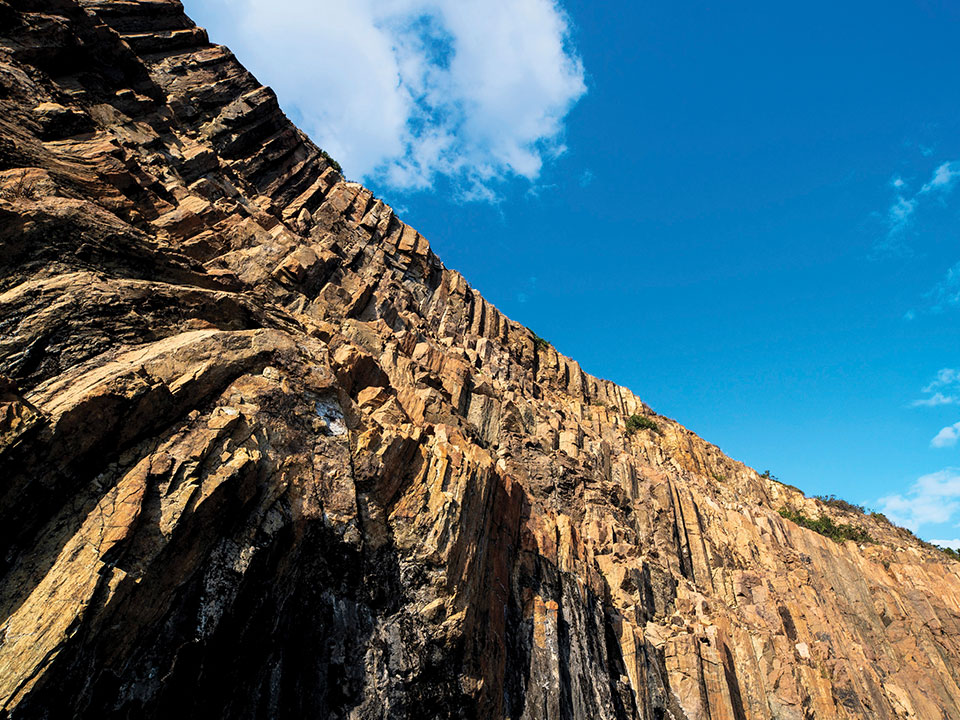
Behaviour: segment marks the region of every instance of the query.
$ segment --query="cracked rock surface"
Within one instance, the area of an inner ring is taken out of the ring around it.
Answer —
[[[326,155],[284,117],[274,95],[189,20],[176,0],[0,0],[0,718],[447,718],[709,720],[960,719],[960,564],[879,519],[825,506],[740,464],[615,384],[592,377],[492,306],[433,254],[427,241],[363,186],[345,180]],[[781,506],[859,526],[876,541],[837,543],[780,517]],[[658,427],[627,431],[630,416],[646,416]]]

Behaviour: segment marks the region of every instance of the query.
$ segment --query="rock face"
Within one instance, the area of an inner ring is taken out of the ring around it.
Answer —
[[[273,94],[188,20],[174,0],[0,0],[0,701],[0,718],[618,718],[709,720],[960,718],[960,565],[881,520],[824,506],[732,460],[678,424],[655,414],[628,390],[589,375],[493,307],[432,253],[427,241],[363,186],[343,180],[335,165],[284,117]],[[837,543],[780,517],[781,506],[863,527],[876,543]],[[653,419],[659,429],[626,430],[632,414]]]

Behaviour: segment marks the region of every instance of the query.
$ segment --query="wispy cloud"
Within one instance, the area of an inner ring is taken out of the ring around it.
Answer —
[[[935,314],[943,313],[949,310],[960,308],[960,261],[948,269],[945,274],[930,290],[923,294],[924,306],[920,308],[920,312]],[[905,319],[912,320],[916,317],[918,310],[911,309],[904,314]]]
[[[937,191],[948,192],[952,189],[958,178],[960,178],[960,162],[946,162],[935,169],[932,179],[922,187],[919,193],[921,195]]]
[[[950,308],[960,306],[960,262],[948,269],[944,277],[929,291],[924,296],[929,303],[929,310],[934,313],[942,312]]]
[[[564,118],[586,90],[584,67],[572,46],[569,20],[556,0],[204,0],[185,0],[189,10],[211,27],[213,40],[227,44],[261,81],[274,86],[283,106],[294,115],[315,141],[339,160],[350,177],[379,181],[397,190],[412,191],[431,188],[439,177],[448,178],[464,200],[496,201],[500,184],[513,177],[536,181],[543,165],[563,153]]]
[[[930,442],[931,447],[936,448],[954,447],[960,439],[960,421],[952,425],[942,428],[934,438]]]
[[[881,511],[895,523],[905,526],[915,532],[924,525],[950,522],[960,508],[960,469],[948,468],[920,477],[905,494],[894,494],[879,499],[877,503]]]
[[[941,388],[955,386],[960,386],[960,370],[952,368],[943,368],[938,371],[934,380],[924,388],[922,392],[929,393]]]
[[[888,222],[891,233],[899,233],[905,228],[914,212],[916,208],[917,202],[916,198],[908,199],[899,194],[896,200],[888,210]]]
[[[943,368],[937,372],[936,378],[921,390],[927,396],[916,400],[911,403],[911,407],[934,407],[946,405],[952,405],[960,403],[960,370],[952,368]]]
[[[535,276],[529,276],[516,295],[516,298],[519,303],[526,303],[536,295],[537,291],[538,278]]]
[[[889,182],[895,193],[895,197],[888,208],[884,220],[886,231],[885,236],[875,244],[874,251],[882,255],[893,256],[911,255],[912,251],[904,238],[913,222],[920,204],[936,195],[944,199],[953,189],[960,174],[960,161],[950,161],[942,163],[935,168],[929,180],[915,192],[909,192],[909,185],[902,177],[896,176]]]
[[[953,396],[947,396],[940,392],[937,392],[929,397],[916,400],[910,405],[913,407],[932,407],[957,404],[960,398]]]
[[[954,538],[956,539],[949,540],[939,539],[941,540],[936,539],[929,541],[933,544],[942,547],[947,547],[951,548],[955,550],[960,550],[960,538]]]

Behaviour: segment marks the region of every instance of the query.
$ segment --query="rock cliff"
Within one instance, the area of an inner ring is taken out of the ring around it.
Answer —
[[[189,20],[176,0],[0,0],[0,718],[569,718],[705,720],[960,719],[960,565],[880,519],[829,507],[744,466],[611,382],[595,378],[492,306],[433,254],[427,241],[367,189],[342,177],[335,164],[282,115],[275,96]],[[781,517],[781,507],[854,525],[875,541],[838,543]]]

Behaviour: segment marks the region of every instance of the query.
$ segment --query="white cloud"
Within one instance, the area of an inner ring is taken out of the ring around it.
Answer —
[[[960,262],[949,268],[944,277],[924,296],[930,303],[929,311],[936,313],[941,312],[948,308],[960,306]]]
[[[922,392],[929,396],[913,401],[911,407],[933,407],[956,404],[960,403],[960,370],[952,368],[944,368],[938,371],[935,379],[922,389]]]
[[[931,180],[922,187],[919,194],[926,194],[936,191],[949,192],[960,175],[960,163],[956,162],[945,162],[936,169]]]
[[[940,547],[947,547],[956,550],[960,550],[960,537],[952,540],[939,540],[935,539],[930,541],[931,543]]]
[[[877,502],[882,512],[895,523],[916,531],[923,525],[949,522],[960,507],[960,469],[947,468],[938,472],[920,477],[906,494],[897,494],[880,498]]]
[[[887,229],[885,237],[876,244],[875,250],[886,255],[909,255],[911,250],[903,241],[903,236],[912,223],[921,199],[936,194],[944,197],[951,192],[960,174],[960,162],[950,161],[941,164],[934,170],[930,180],[923,185],[920,190],[911,195],[903,193],[907,186],[905,182],[900,176],[895,176],[889,184],[896,190],[896,197],[887,210],[885,221]]]
[[[515,176],[535,181],[544,163],[564,152],[563,133],[565,116],[586,90],[582,63],[570,46],[570,23],[555,0],[214,0],[187,0],[187,6],[209,27],[213,41],[226,43],[258,78],[275,89],[282,103],[318,144],[339,160],[350,177],[380,180],[400,191],[430,188],[440,175],[451,179],[465,200],[494,200],[498,183]]]
[[[937,392],[929,397],[914,401],[911,405],[914,407],[934,407],[944,405],[949,405],[956,404],[960,399],[955,396],[947,396],[940,392]]]
[[[954,447],[960,438],[960,421],[955,424],[942,428],[936,436],[931,441],[930,445],[934,448]]]
[[[896,199],[888,209],[885,221],[887,229],[885,237],[874,245],[874,253],[879,256],[909,256],[912,252],[904,238],[913,221],[921,202],[928,204],[933,198],[938,198],[941,204],[945,204],[947,196],[952,192],[960,176],[960,161],[950,161],[942,163],[935,168],[929,180],[912,197],[903,193],[906,183],[897,175],[890,183],[897,192]],[[927,303],[922,312],[939,313],[951,308],[960,307],[960,261],[948,269],[944,277],[923,296]],[[905,313],[904,318],[909,321],[915,319],[917,312],[912,309]]]
[[[898,232],[906,226],[916,207],[917,201],[914,199],[905,199],[902,195],[898,195],[897,199],[891,206],[888,211],[888,221],[892,231]]]
[[[932,392],[937,389],[953,385],[960,384],[960,370],[952,368],[943,368],[938,371],[935,379],[930,384],[923,388],[923,392],[928,393]]]

